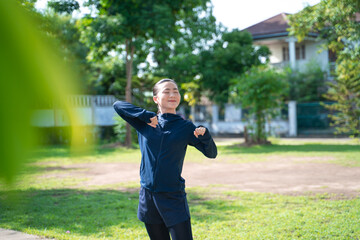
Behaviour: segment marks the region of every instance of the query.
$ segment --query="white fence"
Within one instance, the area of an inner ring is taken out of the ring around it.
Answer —
[[[193,116],[195,125],[203,125],[209,128],[214,135],[225,134],[240,134],[244,132],[244,128],[247,124],[247,121],[243,120],[243,112],[242,107],[231,104],[226,104],[224,112],[224,119],[219,121],[219,108],[216,104],[211,106],[211,120],[206,119],[206,115],[203,111],[197,112],[195,107],[192,108],[191,115]],[[288,113],[287,117],[283,119],[279,116],[266,124],[266,131],[270,130],[273,134],[278,135],[290,136],[292,137],[297,136],[297,125],[296,102],[291,100],[288,104]]]
[[[230,104],[225,105],[224,120],[219,120],[219,110],[218,106],[214,105],[196,109],[194,106],[191,110],[191,115],[194,120],[195,125],[203,125],[209,128],[214,135],[225,134],[239,134],[243,132],[247,122],[242,120],[243,110],[238,106]],[[84,95],[82,96],[71,96],[68,100],[74,108],[82,117],[80,124],[82,125],[97,126],[112,126],[116,123],[113,118],[117,115],[112,106],[112,105],[117,99],[113,96],[108,95],[104,96],[94,96]],[[34,110],[32,125],[38,127],[59,127],[68,126],[69,124],[68,118],[64,110],[56,108],[53,109]],[[286,119],[276,118],[266,125],[267,129],[270,129],[276,135],[297,136],[296,110],[296,102],[292,101],[288,103],[288,115]],[[185,116],[185,112],[184,108],[179,108],[179,112]]]
[[[112,104],[117,100],[114,96],[109,95],[101,96],[79,95],[81,96],[71,96],[68,100],[75,111],[77,111],[81,117],[80,121],[80,125],[110,126],[114,125],[113,117],[116,115],[115,114]],[[46,109],[38,110],[34,111],[32,122],[32,125],[38,127],[61,127],[69,125],[69,120],[65,111],[61,109],[55,107],[52,109]]]

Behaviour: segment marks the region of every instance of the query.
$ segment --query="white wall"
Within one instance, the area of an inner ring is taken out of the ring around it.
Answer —
[[[68,100],[71,105],[73,106],[73,110],[80,116],[79,124],[84,125],[111,126],[115,124],[113,117],[117,115],[112,106],[112,104],[117,100],[114,96],[108,95],[104,96],[78,95],[74,95],[76,96],[71,96]],[[69,125],[69,119],[67,114],[64,110],[60,109],[43,109],[39,110],[34,110],[32,120],[32,125],[38,127],[61,127]]]
[[[268,45],[270,52],[271,50],[270,63],[274,64],[275,63],[279,63],[283,61],[282,56],[282,50],[283,44],[281,43],[277,44],[274,44]]]
[[[244,132],[244,128],[248,123],[242,120],[241,117],[242,110],[240,106],[231,104],[225,104],[225,121],[218,121],[218,113],[219,109],[217,105],[212,105],[213,112],[212,115],[212,122],[197,122],[195,118],[194,125],[203,125],[209,128],[211,132],[215,135],[224,134],[240,134]],[[276,135],[295,136],[297,135],[296,128],[297,128],[296,117],[296,102],[293,101],[288,103],[288,118],[286,119],[277,118],[266,124],[266,131],[270,131],[271,133]]]
[[[309,61],[316,60],[314,61],[318,62],[323,70],[327,70],[328,68],[329,63],[328,60],[328,52],[327,50],[323,50],[320,52],[319,53],[320,47],[320,46],[322,42],[316,41],[318,42],[311,41],[313,42],[307,41],[306,44],[306,60]]]
[[[305,44],[305,59],[296,60],[296,67],[301,71],[305,69],[306,64],[310,61],[316,61],[320,65],[323,70],[327,70],[329,66],[328,57],[328,51],[326,50],[320,51],[320,46],[322,42],[313,40],[305,40],[304,42],[300,43],[297,42],[296,45],[297,46]],[[270,43],[266,45],[266,40],[260,43],[267,46],[271,52],[270,61],[271,64],[274,64],[279,67],[284,67],[290,63],[287,61],[283,61],[283,52],[282,47],[288,47],[288,43],[283,41],[285,40],[280,38],[276,44],[276,38]]]

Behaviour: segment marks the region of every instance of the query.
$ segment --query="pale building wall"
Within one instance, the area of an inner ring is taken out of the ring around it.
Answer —
[[[319,51],[322,49],[320,48],[321,42],[307,42],[306,47],[306,60],[309,61],[315,61],[320,64],[320,65],[323,70],[327,70],[328,68],[329,63],[328,58],[329,60],[328,51],[326,50]]]
[[[274,44],[268,45],[270,52],[271,50],[270,63],[274,64],[275,63],[279,63],[283,61],[282,52],[282,48],[283,44],[279,43],[280,44]]]

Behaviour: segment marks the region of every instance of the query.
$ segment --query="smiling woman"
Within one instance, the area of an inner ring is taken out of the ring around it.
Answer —
[[[190,221],[190,214],[187,202],[185,187],[185,179],[181,176],[186,150],[188,145],[194,146],[206,156],[210,158],[215,158],[217,154],[217,148],[208,130],[202,126],[196,127],[192,122],[185,120],[175,113],[180,101],[180,96],[176,82],[171,79],[164,79],[156,83],[153,89],[153,99],[158,107],[158,114],[143,109],[126,102],[118,101],[114,103],[114,108],[121,117],[137,130],[140,148],[142,155],[140,171],[141,187],[139,199],[138,216],[139,220],[145,223],[145,226],[151,239],[170,239],[169,231],[173,240],[181,239],[184,240],[192,239],[192,233]]]

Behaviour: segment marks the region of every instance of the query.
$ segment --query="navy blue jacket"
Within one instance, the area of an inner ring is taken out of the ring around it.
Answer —
[[[158,115],[158,124],[156,128],[151,127],[146,123],[151,123],[150,118],[156,116],[156,114],[123,101],[116,101],[113,105],[116,112],[126,121],[137,130],[139,144],[142,155],[140,170],[141,186],[153,192],[173,192],[185,190],[185,181],[181,176],[185,154],[188,145],[194,146],[204,154],[207,158],[215,158],[217,155],[217,148],[207,128],[204,135],[196,138],[193,133],[196,127],[191,121],[185,120],[179,115],[168,113]]]

